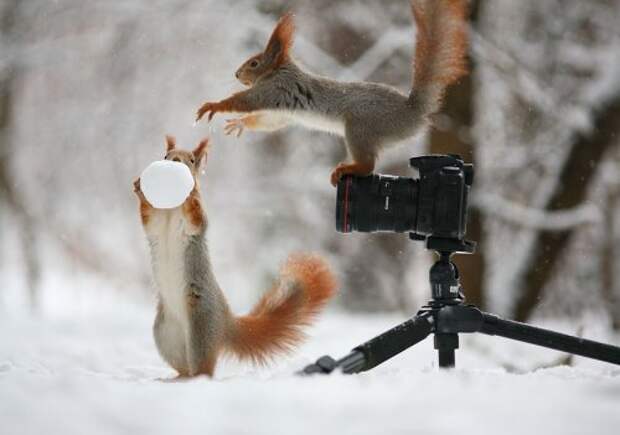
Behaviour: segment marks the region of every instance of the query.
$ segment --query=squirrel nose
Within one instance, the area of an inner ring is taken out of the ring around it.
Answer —
[[[240,75],[240,72],[238,71],[235,72],[235,77],[238,79]]]

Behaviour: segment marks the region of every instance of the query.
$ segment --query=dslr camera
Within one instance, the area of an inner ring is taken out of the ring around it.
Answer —
[[[386,231],[391,232],[408,232],[413,240],[451,240],[464,244],[468,196],[473,180],[473,165],[464,163],[459,155],[428,155],[410,158],[410,166],[418,170],[419,178],[413,178],[374,174],[366,177],[346,176],[339,181],[337,192],[336,219],[337,232],[348,233],[353,231],[364,232]]]

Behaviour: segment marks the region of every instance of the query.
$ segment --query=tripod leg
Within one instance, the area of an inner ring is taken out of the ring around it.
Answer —
[[[610,345],[531,326],[523,323],[503,319],[495,315],[487,313],[483,313],[483,321],[480,332],[490,335],[496,335],[515,340],[549,348],[602,361],[620,365],[620,347]]]
[[[458,334],[452,333],[436,333],[434,337],[434,346],[438,351],[439,368],[451,368],[455,367],[455,349],[458,349],[459,341]]]
[[[317,362],[304,368],[301,374],[330,373],[337,368],[341,368],[343,372],[349,374],[368,370],[380,364],[419,342],[423,340],[431,333],[433,326],[433,318],[431,312],[425,312],[354,348],[350,354],[337,361],[328,356],[321,357]]]

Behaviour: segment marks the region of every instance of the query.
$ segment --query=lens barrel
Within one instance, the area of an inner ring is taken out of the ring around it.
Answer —
[[[337,231],[345,233],[354,231],[363,232],[373,232],[378,231],[401,232],[414,231],[416,227],[417,207],[418,181],[411,178],[382,175],[372,175],[365,177],[355,177],[348,175],[342,178],[338,184],[337,194],[336,225]]]

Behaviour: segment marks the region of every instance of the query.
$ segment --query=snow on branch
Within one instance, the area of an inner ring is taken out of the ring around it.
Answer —
[[[555,231],[563,231],[586,224],[591,224],[600,223],[602,220],[601,212],[598,207],[591,204],[586,204],[570,209],[559,211],[546,211],[539,209],[529,207],[506,199],[496,194],[478,194],[472,195],[471,201],[472,205],[480,209],[488,216],[492,216],[517,225],[522,227],[536,230]]]

